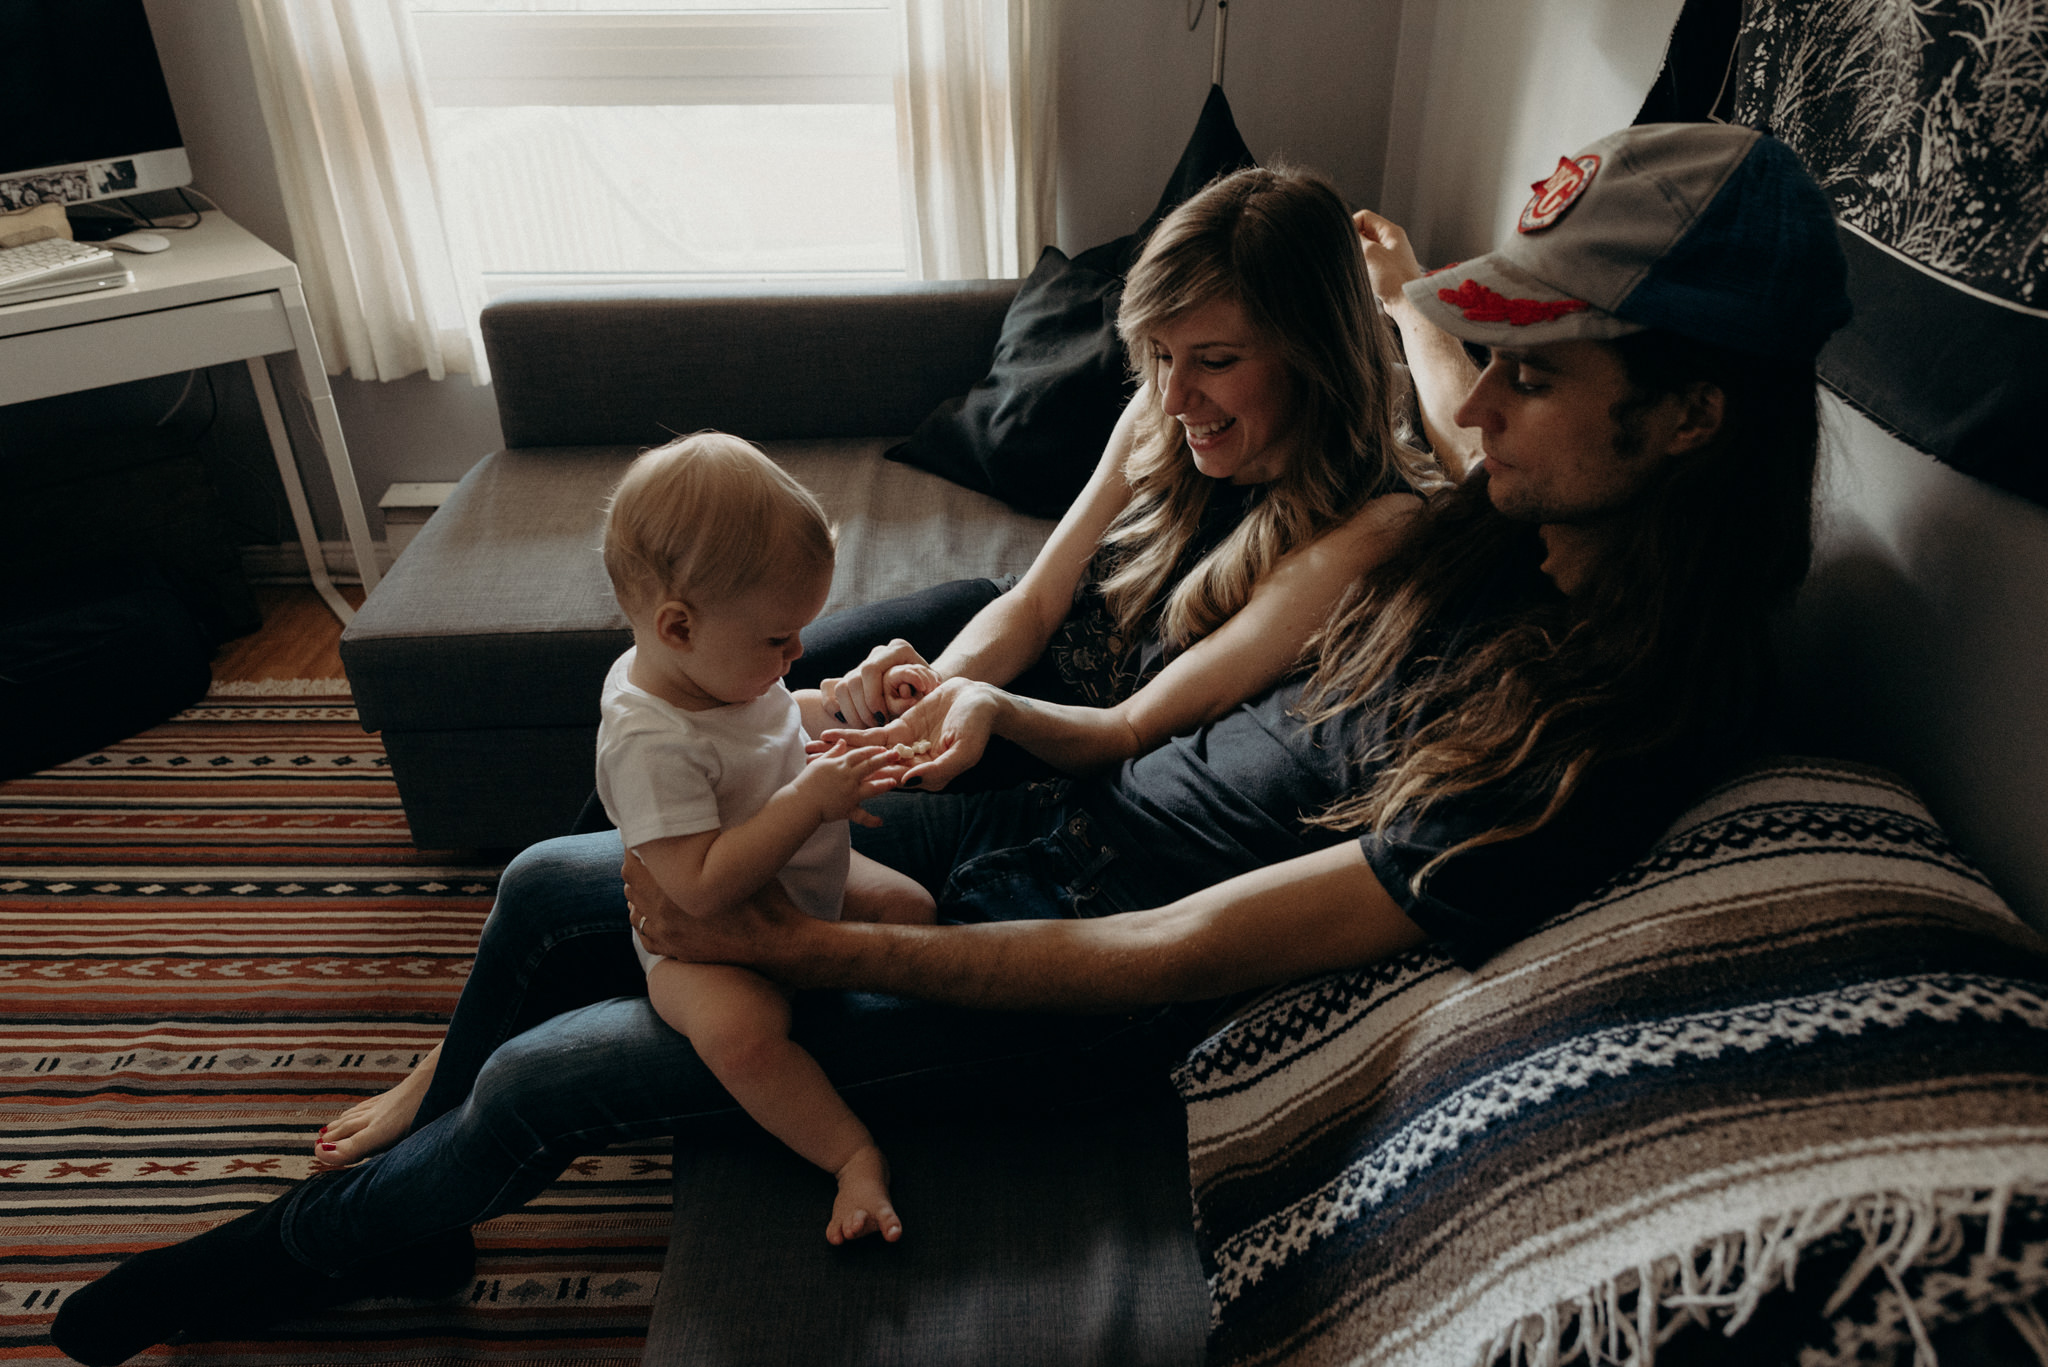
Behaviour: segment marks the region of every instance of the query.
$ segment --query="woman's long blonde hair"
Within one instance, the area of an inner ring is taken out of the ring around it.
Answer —
[[[1345,521],[1397,473],[1418,486],[1432,478],[1432,466],[1393,437],[1393,349],[1386,324],[1370,296],[1355,226],[1332,186],[1314,173],[1284,168],[1248,168],[1217,180],[1172,212],[1152,233],[1125,286],[1117,326],[1139,383],[1140,422],[1125,474],[1134,494],[1104,539],[1116,563],[1102,587],[1111,614],[1132,635],[1156,609],[1159,635],[1171,652],[1207,634],[1244,606],[1258,580],[1282,557]],[[1222,298],[1236,302],[1264,343],[1276,349],[1296,385],[1293,454],[1264,497],[1231,533],[1176,584],[1176,573],[1216,482],[1196,470],[1179,423],[1164,412],[1152,339],[1168,322]]]

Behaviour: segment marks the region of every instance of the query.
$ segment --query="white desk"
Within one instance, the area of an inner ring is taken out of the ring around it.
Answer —
[[[379,577],[369,528],[294,263],[218,212],[206,212],[198,228],[166,234],[173,246],[155,254],[118,254],[136,278],[127,288],[0,306],[0,404],[10,404],[240,360],[248,367],[314,587],[345,624],[354,616],[327,573],[296,461],[263,356],[295,352],[364,590],[374,589]]]

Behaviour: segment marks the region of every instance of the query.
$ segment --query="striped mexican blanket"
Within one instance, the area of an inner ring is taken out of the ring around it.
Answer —
[[[1897,780],[1842,763],[1777,759],[1710,794],[1623,878],[1473,973],[1428,950],[1270,993],[1194,1053],[1176,1078],[1187,1104],[1198,1238],[1212,1293],[1212,1363],[1645,1364],[1715,1346],[1706,1334],[1736,1334],[1744,1359],[1905,1364],[1964,1318],[1999,1319],[1999,1333],[2048,1357],[2035,1299],[2048,1284],[2048,945],[2018,922]]]

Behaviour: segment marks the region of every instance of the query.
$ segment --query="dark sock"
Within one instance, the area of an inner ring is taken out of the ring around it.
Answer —
[[[465,1284],[473,1273],[474,1248],[467,1228],[431,1237],[376,1261],[375,1269],[335,1278],[295,1261],[286,1250],[279,1231],[286,1202],[279,1199],[180,1244],[138,1253],[70,1297],[62,1304],[50,1331],[54,1344],[85,1367],[108,1367],[181,1333],[204,1339],[251,1328],[370,1295],[441,1296]]]
[[[71,1358],[90,1367],[119,1363],[145,1348],[185,1331],[236,1324],[255,1325],[319,1304],[332,1279],[293,1260],[278,1234],[285,1202],[279,1199],[184,1242],[135,1254],[98,1280],[76,1291],[61,1307],[51,1330],[53,1342]]]
[[[352,1289],[351,1298],[373,1296],[437,1300],[469,1285],[474,1277],[475,1247],[471,1231],[465,1227],[428,1237],[375,1260],[375,1267],[349,1273],[343,1279]]]

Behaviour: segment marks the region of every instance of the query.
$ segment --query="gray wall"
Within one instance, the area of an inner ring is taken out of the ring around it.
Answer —
[[[1195,31],[1189,32],[1183,0],[1067,0],[1061,15],[1061,88],[1058,169],[1060,246],[1073,252],[1130,232],[1150,212],[1192,129],[1210,85],[1217,6],[1207,0]],[[1388,96],[1397,61],[1402,7],[1398,0],[1237,0],[1230,8],[1224,85],[1246,145],[1263,161],[1287,161],[1321,170],[1357,206],[1378,204],[1387,136]]]
[[[1866,759],[1902,774],[1920,790],[1963,852],[1984,870],[2012,906],[2037,929],[2048,931],[2048,582],[2048,511],[1956,472],[1896,440],[1861,415],[1830,397],[1823,471],[1821,526],[1814,569],[1784,635],[1787,681],[1798,743],[1810,752]]]

